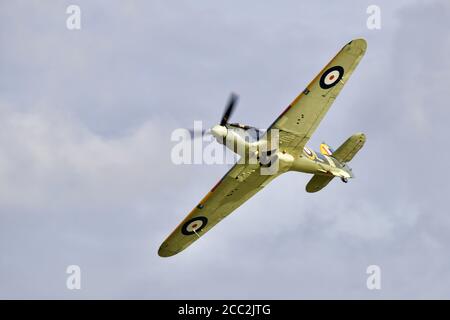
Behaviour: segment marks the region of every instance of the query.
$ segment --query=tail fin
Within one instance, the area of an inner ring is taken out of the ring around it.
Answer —
[[[351,161],[356,154],[363,146],[366,140],[366,137],[364,133],[356,133],[350,137],[334,152],[332,156],[339,161],[343,163],[347,163],[347,162]]]

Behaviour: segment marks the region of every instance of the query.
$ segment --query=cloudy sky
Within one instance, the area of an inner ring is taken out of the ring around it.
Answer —
[[[0,246],[0,298],[175,298],[186,299],[209,298],[300,299],[311,298],[450,298],[450,212],[445,201],[449,195],[448,100],[450,81],[450,4],[447,0],[419,1],[226,1],[219,4],[210,1],[0,1]],[[305,186],[310,176],[291,172],[280,177],[181,254],[163,259],[156,254],[162,241],[228,169],[228,165],[174,165],[170,159],[172,130],[193,125],[193,120],[203,120],[208,127],[218,122],[230,91],[239,92],[241,99],[233,120],[263,128],[268,126],[346,42],[363,36],[368,42],[368,52],[308,144],[316,149],[322,140],[336,147],[354,132],[366,132],[368,142],[351,164],[357,178],[344,185],[337,179],[318,194],[306,194]],[[366,267],[377,264],[382,271],[381,290],[366,289]],[[81,30],[66,29],[66,8],[73,3],[81,7]],[[81,267],[81,290],[66,289],[66,267],[75,264]],[[368,30],[366,8],[373,3],[381,8],[381,30]]]

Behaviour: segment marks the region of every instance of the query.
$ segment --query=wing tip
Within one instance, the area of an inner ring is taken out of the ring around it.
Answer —
[[[158,254],[159,256],[164,258],[172,256],[178,253],[178,252],[170,250],[166,247],[168,247],[165,241],[160,247],[158,251]]]
[[[363,54],[366,50],[367,48],[367,41],[363,38],[356,38],[349,42],[346,46],[349,46],[357,48],[361,50]]]

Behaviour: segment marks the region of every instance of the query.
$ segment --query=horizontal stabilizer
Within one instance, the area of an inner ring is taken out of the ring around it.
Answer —
[[[333,176],[315,175],[311,179],[306,186],[306,191],[310,193],[313,193],[319,191],[323,188],[334,178]]]
[[[366,137],[364,133],[357,133],[348,138],[333,154],[332,156],[339,161],[345,163],[351,161],[356,154],[363,146],[366,140]]]

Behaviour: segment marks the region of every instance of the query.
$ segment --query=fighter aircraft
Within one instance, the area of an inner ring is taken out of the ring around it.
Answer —
[[[173,256],[183,250],[199,238],[279,175],[288,171],[296,171],[314,175],[306,186],[306,192],[316,192],[322,189],[336,176],[345,182],[354,176],[348,164],[363,146],[366,139],[364,133],[357,133],[351,136],[335,151],[323,142],[320,146],[320,152],[316,152],[306,146],[306,144],[343,87],[350,77],[365,53],[367,45],[365,39],[355,39],[344,46],[337,54],[320,72],[295,100],[289,105],[264,133],[250,126],[228,122],[237,101],[237,96],[232,95],[219,124],[211,128],[210,132],[216,139],[241,156],[244,161],[238,161],[196,206],[160,246],[158,253],[161,257]],[[243,138],[244,134],[251,131],[257,134],[254,142]],[[276,169],[271,171],[263,173],[263,169],[270,169],[272,166]],[[269,132],[277,132],[275,139]]]

